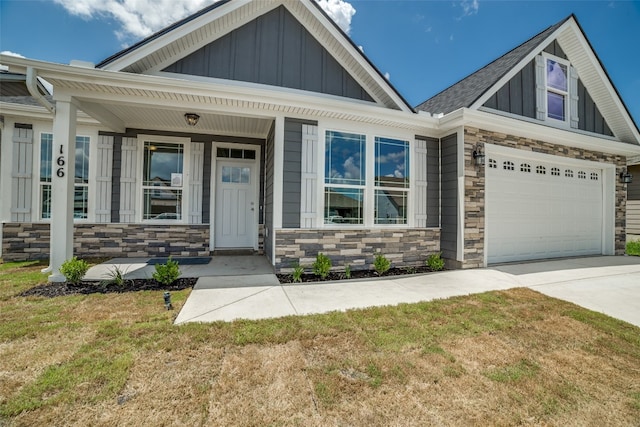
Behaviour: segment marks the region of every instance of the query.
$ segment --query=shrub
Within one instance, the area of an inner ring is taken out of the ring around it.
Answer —
[[[109,270],[108,279],[102,281],[101,284],[105,286],[110,285],[115,285],[121,287],[125,285],[126,281],[124,277],[126,273],[121,270],[116,266],[113,269]]]
[[[304,267],[303,267],[298,264],[294,266],[294,268],[292,274],[293,283],[301,283],[302,281],[302,276],[304,272]]]
[[[323,279],[325,279],[329,273],[332,265],[330,258],[325,255],[319,252],[312,266],[313,272],[316,276],[320,276]]]
[[[638,241],[629,241],[626,245],[626,254],[631,255],[640,256],[640,240],[636,240]]]
[[[346,279],[350,279],[351,277],[351,268],[349,264],[346,264],[345,267],[345,277]]]
[[[445,262],[441,257],[441,252],[440,252],[429,255],[426,261],[426,265],[433,271],[440,271],[444,269],[444,266]]]
[[[169,285],[175,281],[179,277],[180,273],[178,262],[173,260],[169,256],[169,258],[165,264],[155,264],[155,271],[152,276],[156,281],[164,285]]]
[[[72,259],[67,260],[61,265],[60,269],[60,273],[64,275],[66,281],[74,285],[80,283],[80,282],[88,270],[90,265],[85,261],[81,260],[74,256]]]
[[[388,271],[390,269],[391,265],[390,261],[381,253],[377,253],[375,257],[374,263],[374,267],[378,275],[382,275]]]

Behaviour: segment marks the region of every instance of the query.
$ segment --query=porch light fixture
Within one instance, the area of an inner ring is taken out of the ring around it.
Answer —
[[[484,166],[485,162],[485,155],[483,151],[482,153],[480,146],[478,146],[473,152],[473,159],[475,160],[475,164],[478,166]]]
[[[632,181],[633,176],[629,172],[625,170],[626,171],[621,172],[619,176],[620,178],[621,183],[625,184],[629,184],[633,182]]]
[[[186,121],[189,126],[196,126],[197,122],[198,123],[200,116],[194,113],[185,113],[184,116]]]

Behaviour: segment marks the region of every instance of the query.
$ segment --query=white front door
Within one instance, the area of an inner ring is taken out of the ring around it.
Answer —
[[[257,204],[255,198],[255,164],[247,162],[218,159],[217,166],[215,217],[215,248],[254,248],[257,225],[256,214]]]

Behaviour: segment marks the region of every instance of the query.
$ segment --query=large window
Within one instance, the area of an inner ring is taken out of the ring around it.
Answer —
[[[407,224],[407,214],[409,187],[409,141],[378,137],[374,138],[372,149],[367,158],[367,139],[366,135],[329,131],[326,134],[325,157],[324,201],[324,224],[331,224],[377,225],[394,224]]]
[[[74,206],[74,219],[87,219],[88,215],[88,193],[90,138],[85,136],[76,136],[75,163]],[[51,219],[51,185],[53,165],[53,135],[50,133],[42,133],[40,144],[40,214],[42,219]]]
[[[144,147],[143,174],[143,220],[182,220],[182,196],[184,152],[183,144],[154,142],[145,142]]]
[[[407,224],[407,209],[409,182],[409,145],[407,141],[375,137],[375,209],[374,220],[375,224]]]
[[[363,206],[365,183],[365,158],[366,136],[340,132],[328,131],[326,140],[325,159],[325,224],[363,224]]]
[[[568,65],[550,58],[546,58],[546,73],[547,117],[561,121],[565,121],[567,114],[568,84]]]

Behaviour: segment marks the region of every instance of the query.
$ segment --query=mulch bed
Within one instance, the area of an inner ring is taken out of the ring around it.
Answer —
[[[302,275],[302,283],[311,282],[318,282],[342,280],[347,280],[384,277],[433,272],[428,266],[421,266],[419,267],[391,268],[381,276],[374,270],[352,270],[350,279],[347,279],[344,272],[330,272],[328,276],[324,279],[311,273],[306,273]],[[291,273],[286,274],[276,274],[281,284],[293,283],[293,277]]]
[[[69,284],[65,282],[57,283],[50,283],[42,284],[27,290],[19,294],[19,296],[40,296],[49,298],[68,295],[79,294],[110,293],[121,293],[147,290],[160,291],[176,291],[191,288],[195,285],[197,278],[179,278],[169,286],[163,285],[153,279],[131,279],[121,286],[98,281],[83,281],[76,285]]]

